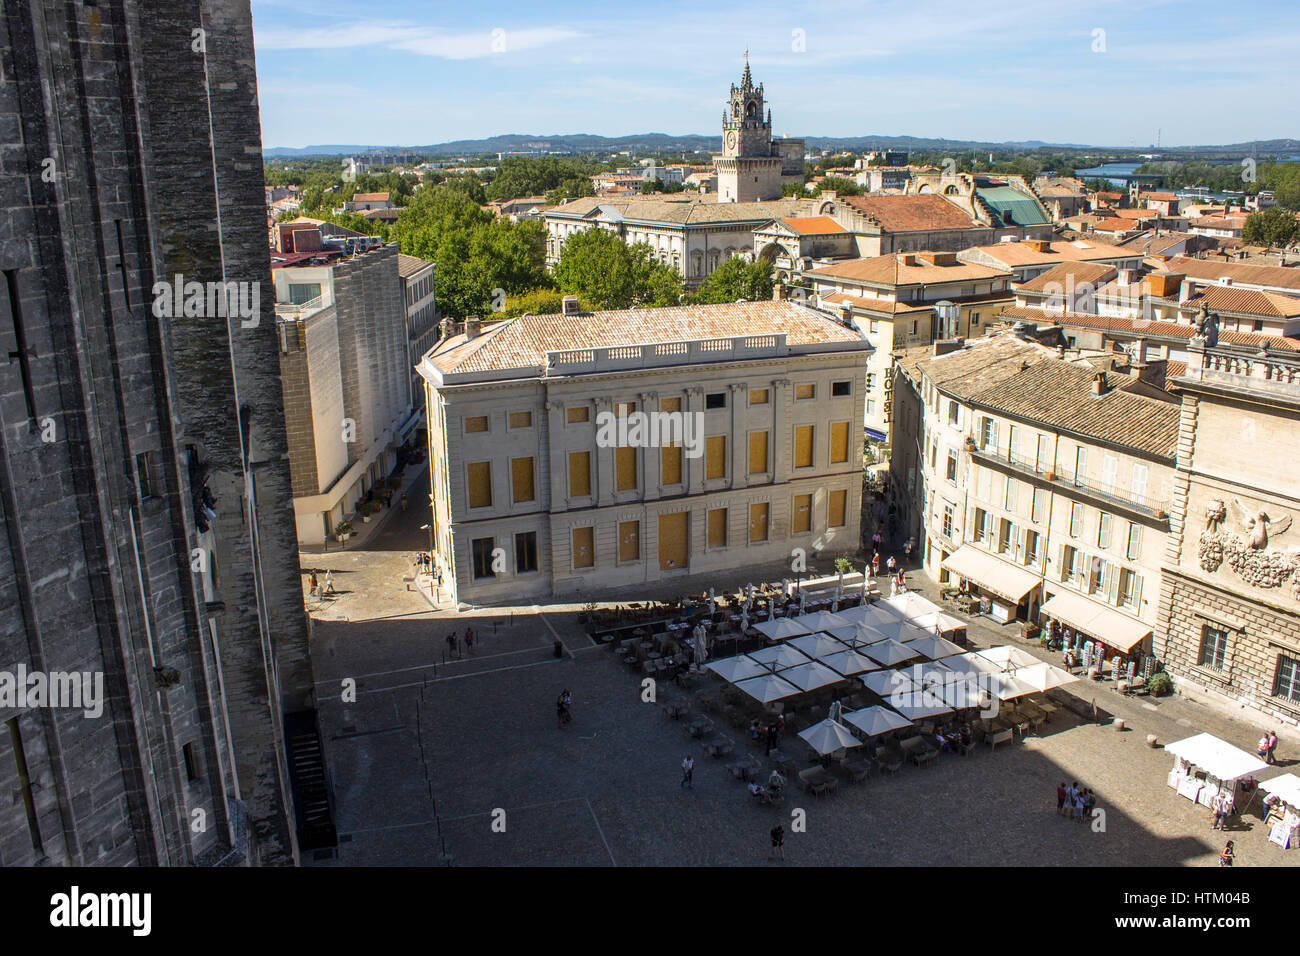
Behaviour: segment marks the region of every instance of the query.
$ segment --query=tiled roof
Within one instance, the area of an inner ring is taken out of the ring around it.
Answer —
[[[969,229],[982,228],[977,221],[955,204],[940,196],[932,194],[919,195],[889,196],[866,196],[844,197],[841,201],[864,215],[873,216],[884,230],[892,232],[922,231],[945,229]]]
[[[385,201],[389,200],[390,196],[389,192],[378,192],[376,193],[356,193],[352,198],[352,202],[366,202]]]
[[[1196,259],[1185,257],[1176,257],[1165,264],[1169,271],[1181,273],[1189,277],[1209,281],[1216,281],[1223,277],[1228,277],[1235,283],[1300,290],[1300,268],[1275,266],[1256,266]]]
[[[844,233],[848,231],[831,217],[827,216],[815,216],[811,217],[790,217],[780,220],[787,226],[796,232],[805,235],[814,235],[836,233]]]
[[[1196,334],[1195,325],[1188,323],[1102,316],[1090,313],[1056,312],[1037,307],[1014,306],[1004,310],[1000,316],[1009,319],[1025,319],[1042,323],[1127,333],[1141,337],[1160,337],[1189,340]],[[1300,338],[1220,328],[1219,339],[1221,343],[1257,349],[1265,343],[1273,350],[1300,351]]]
[[[1161,213],[1155,210],[1126,208],[1115,211],[1115,217],[1134,220],[1154,219],[1161,217]]]
[[[1209,310],[1214,311],[1287,318],[1300,316],[1300,298],[1271,292],[1258,291],[1229,286],[1210,286],[1203,288],[1181,305],[1182,311],[1197,311],[1203,302]]]
[[[800,345],[862,341],[861,335],[819,312],[791,302],[764,301],[760,302],[617,310],[578,315],[527,315],[497,324],[469,341],[462,334],[442,341],[431,358],[445,373],[481,372],[504,369],[541,367],[548,351],[637,345],[754,335],[785,334],[788,345]]]
[[[584,197],[545,211],[546,216],[584,217],[600,206],[610,207],[625,219],[688,225],[699,225],[717,222],[763,221],[815,213],[824,202],[819,200],[791,199],[738,203],[724,203],[708,200],[690,199]]]
[[[1065,290],[1071,283],[1076,287],[1085,284],[1095,285],[1114,276],[1117,272],[1113,266],[1098,263],[1082,262],[1064,262],[1027,281],[1016,286],[1016,291],[1046,292],[1050,284],[1057,291]]]
[[[935,303],[940,300],[937,295],[922,301],[901,302],[846,293],[833,293],[819,296],[820,302],[836,306],[849,305],[859,312],[890,315],[919,314],[932,315]],[[963,305],[975,305],[985,302],[1010,302],[1014,297],[1014,293],[1008,290],[964,296],[943,296],[944,300]]]
[[[1135,251],[1112,245],[1084,240],[1077,240],[1072,242],[1051,241],[1047,252],[1040,252],[1028,242],[1004,242],[978,247],[957,253],[960,257],[971,251],[977,250],[1007,267],[1054,263],[1064,261],[1095,261],[1121,258],[1128,259],[1137,257]]]
[[[414,274],[433,264],[431,260],[425,260],[421,258],[400,253],[397,255],[399,276],[405,278]]]
[[[1110,232],[1127,231],[1141,228],[1136,222],[1130,219],[1119,217],[1111,217],[1098,220],[1093,223],[1093,231]]]
[[[955,352],[918,363],[940,390],[962,400],[994,411],[1167,459],[1175,459],[1180,411],[1179,405],[1114,388],[1099,396],[1091,394],[1095,371],[1091,366],[1059,359],[1047,348],[1005,334],[975,342]]]
[[[933,265],[915,257],[913,266],[900,263],[898,253],[881,256],[852,259],[805,272],[806,277],[890,285],[929,284],[938,282],[1000,278],[1010,278],[1008,272],[987,266],[956,261],[948,265]]]

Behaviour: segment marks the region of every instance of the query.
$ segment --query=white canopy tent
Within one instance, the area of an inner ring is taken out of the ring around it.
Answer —
[[[824,610],[818,611],[799,616],[793,619],[798,624],[805,627],[810,631],[829,631],[831,628],[849,626],[852,622],[844,618],[839,614]]]
[[[787,638],[800,636],[810,633],[810,629],[797,622],[795,618],[776,618],[756,623],[753,627],[772,640],[782,640]]]
[[[904,644],[894,640],[884,640],[863,647],[859,652],[887,666],[891,666],[923,656],[909,644]]]
[[[883,609],[878,605],[859,605],[836,612],[836,616],[851,624],[864,624],[873,626],[898,620],[898,614]]]
[[[915,689],[915,682],[900,670],[878,670],[867,674],[862,679],[864,686],[881,697],[887,698],[900,691],[905,693]]]
[[[1016,679],[1033,687],[1038,691],[1044,691],[1070,683],[1077,682],[1079,678],[1060,668],[1045,662],[1040,663],[1016,669],[1014,673]]]
[[[847,676],[876,670],[880,669],[881,665],[867,657],[855,651],[846,649],[837,653],[828,655],[821,658],[822,663],[836,671]]]
[[[866,624],[854,624],[846,626],[829,629],[828,633],[848,646],[858,648],[883,640],[888,639],[890,635],[878,630],[874,626]]]
[[[1167,745],[1165,750],[1186,762],[1202,769],[1211,776],[1221,781],[1236,780],[1266,770],[1269,765],[1255,755],[1245,752],[1208,733],[1201,733]]]
[[[1009,645],[1003,645],[978,651],[975,653],[993,663],[1001,670],[1013,673],[1019,668],[1032,666],[1040,663],[1039,659],[1025,651]]]
[[[832,754],[838,751],[861,746],[861,742],[848,728],[833,720],[825,719],[797,734],[804,740],[818,753],[822,755]]]
[[[946,667],[960,673],[973,674],[994,674],[1001,673],[1002,669],[998,664],[977,652],[971,651],[963,654],[944,658],[943,662]]]
[[[788,642],[788,646],[792,647],[813,658],[820,658],[847,650],[845,645],[831,637],[818,633],[792,639]]]
[[[809,662],[779,672],[782,678],[794,684],[804,691],[809,691],[830,684],[844,680],[843,676],[821,663],[817,662]]]
[[[917,638],[907,642],[907,646],[928,658],[932,660],[963,654],[963,650],[960,646],[942,638],[929,636],[921,638]]]
[[[1287,773],[1259,784],[1260,788],[1269,793],[1275,795],[1285,804],[1295,810],[1300,810],[1300,778],[1293,773]],[[849,719],[847,714],[845,720]]]
[[[810,662],[809,658],[797,650],[787,645],[783,644],[754,651],[748,655],[752,660],[779,670]]]
[[[941,608],[933,602],[912,591],[907,592],[889,597],[875,604],[872,608],[878,608],[892,614],[896,617],[904,620],[941,612]]]
[[[771,672],[769,668],[745,655],[738,655],[731,657],[719,659],[707,664],[706,669],[712,671],[725,680],[734,683],[752,677]]]
[[[844,721],[859,729],[866,737],[875,737],[909,726],[911,721],[890,709],[879,705],[875,705],[870,707],[844,714]]]
[[[735,683],[736,687],[755,699],[764,704],[794,696],[802,692],[798,687],[774,674],[755,677]]]
[[[923,630],[909,621],[903,620],[884,622],[878,625],[873,625],[871,628],[900,643],[909,643],[923,638],[937,636],[932,632]]]

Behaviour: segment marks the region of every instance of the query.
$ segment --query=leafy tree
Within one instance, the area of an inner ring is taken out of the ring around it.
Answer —
[[[502,309],[493,315],[493,318],[506,319],[514,318],[527,314],[535,315],[558,314],[562,311],[564,293],[558,289],[544,288],[535,288],[516,295],[507,296]],[[579,296],[579,306],[584,311],[596,311],[596,306]]]
[[[486,190],[487,198],[492,200],[544,194],[574,180],[587,178],[602,165],[590,159],[548,157],[508,157],[499,163],[495,175]]]
[[[556,205],[567,199],[578,198],[595,195],[595,188],[589,176],[568,179],[546,193],[546,200],[549,205]]]
[[[818,194],[824,191],[835,191],[838,196],[858,196],[864,193],[863,187],[849,179],[837,176],[828,176],[815,186]]]
[[[640,186],[639,191],[641,195],[649,195],[657,192],[661,192],[663,188],[663,181],[657,178],[651,179],[643,180]]]
[[[677,271],[655,259],[648,244],[640,243],[629,246],[608,229],[592,228],[572,235],[566,240],[553,270],[554,280],[563,292],[582,296],[601,309],[619,309],[637,305],[664,306],[677,304],[681,294],[681,281]]]
[[[1261,212],[1252,213],[1247,217],[1243,228],[1242,237],[1245,242],[1273,247],[1286,247],[1300,239],[1300,222],[1291,211],[1275,206]]]
[[[691,302],[698,304],[710,304],[734,302],[743,299],[749,301],[763,301],[772,299],[773,289],[772,264],[762,259],[752,262],[734,256],[722,262],[689,298]]]

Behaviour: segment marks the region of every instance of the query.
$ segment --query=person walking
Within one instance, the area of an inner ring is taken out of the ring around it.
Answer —
[[[693,774],[695,763],[693,756],[688,753],[684,758],[681,765],[683,774],[680,787],[693,790]]]
[[[1235,800],[1233,792],[1229,789],[1221,792],[1220,796],[1222,800],[1222,819],[1220,829],[1226,830],[1228,827],[1229,818],[1235,811]]]
[[[1212,829],[1219,830],[1223,828],[1224,814],[1224,806],[1223,793],[1215,795],[1211,800],[1212,818]]]
[[[407,494],[403,493],[400,500],[401,508],[403,512],[407,511],[408,507],[408,499]]]
[[[457,639],[456,632],[454,631],[448,634],[446,639],[448,646],[448,659],[457,656]]]
[[[1067,791],[1064,782],[1060,782],[1057,788],[1057,805],[1058,815],[1064,814],[1063,813],[1067,795]]]
[[[1268,755],[1269,734],[1265,733],[1260,739],[1257,746],[1257,756],[1261,759],[1266,759]]]
[[[895,556],[891,554],[886,562],[886,566],[890,574],[894,574],[897,569],[897,562]]]
[[[327,569],[324,588],[325,588],[324,593],[328,595],[334,595],[337,593],[335,589],[333,571]]]
[[[879,552],[875,551],[871,560],[872,574],[873,577],[878,577],[880,568],[880,559]]]
[[[317,572],[313,569],[310,574],[309,583],[309,595],[314,598],[318,596],[319,584]]]
[[[1220,854],[1218,864],[1220,867],[1233,865],[1234,855],[1234,844],[1232,840],[1228,840]]]
[[[1274,731],[1270,731],[1267,737],[1267,752],[1266,761],[1271,765],[1276,763],[1274,752],[1278,742],[1277,734]]]
[[[471,656],[474,654],[474,637],[472,629],[467,627],[464,638],[464,642],[466,650]]]
[[[771,855],[784,860],[784,854],[783,850],[785,833],[783,825],[779,824],[770,830]]]
[[[557,728],[562,730],[566,722],[567,710],[564,698],[564,694],[562,691],[556,701]]]

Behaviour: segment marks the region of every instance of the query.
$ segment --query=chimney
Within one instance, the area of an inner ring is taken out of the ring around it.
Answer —
[[[479,316],[469,316],[465,322],[465,335],[467,339],[472,339],[476,337],[480,334],[481,326],[481,320]]]
[[[1100,370],[1094,375],[1092,386],[1092,394],[1095,396],[1105,395],[1108,389],[1106,371]]]
[[[897,261],[900,265],[907,266],[915,266],[917,258],[915,254],[909,253],[897,255]]]
[[[1132,344],[1131,358],[1133,363],[1140,366],[1147,364],[1147,343],[1145,338],[1138,338]]]
[[[778,281],[773,284],[773,301],[784,301],[787,296],[786,288],[783,282]]]
[[[562,315],[579,315],[581,311],[578,297],[574,295],[565,295],[562,300]]]
[[[1180,285],[1179,298],[1180,304],[1188,301],[1192,296],[1192,283],[1190,279],[1184,279]]]

